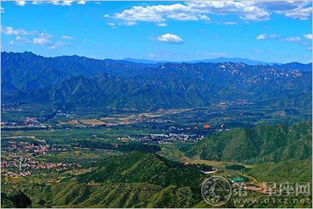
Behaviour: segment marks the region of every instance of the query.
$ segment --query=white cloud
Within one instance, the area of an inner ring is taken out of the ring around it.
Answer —
[[[51,4],[59,6],[71,6],[74,2],[79,5],[85,5],[87,2],[84,0],[79,1],[69,0],[63,0],[65,1],[57,0],[51,0],[49,1],[32,1],[33,6],[34,5]]]
[[[157,26],[162,27],[167,27],[168,26],[167,23],[157,23]]]
[[[280,36],[276,34],[261,34],[257,36],[256,39],[259,40],[274,39],[278,38]]]
[[[309,2],[286,2],[287,5],[288,3],[290,7],[289,8],[291,9],[282,9],[283,7],[280,9],[274,10],[275,13],[285,15],[283,16],[294,18],[292,19],[308,20],[312,13],[312,6],[309,5],[311,4],[306,4]],[[293,3],[292,4],[292,5],[289,4]]]
[[[299,37],[286,37],[284,40],[287,42],[300,42],[301,40],[301,38]]]
[[[297,8],[293,10],[292,10],[282,13],[283,14],[288,17],[291,17],[295,19],[308,20],[312,13],[312,7],[307,7],[309,8]]]
[[[27,38],[17,35],[19,36],[16,36],[15,40],[20,41],[24,41],[28,42],[29,40]]]
[[[64,1],[51,1],[52,4],[56,5],[67,6],[71,6],[73,2],[73,0],[68,0]]]
[[[283,2],[269,2],[247,1],[188,1],[190,2],[163,5],[135,6],[112,15],[105,15],[105,18],[113,18],[120,21],[131,22],[146,22],[163,23],[170,19],[181,21],[210,21],[210,17],[207,15],[235,15],[246,21],[262,21],[269,20],[272,14],[278,14],[297,19],[305,20],[310,17],[312,8],[310,2],[298,2],[293,1]]]
[[[311,16],[312,10],[311,2],[309,1],[272,1],[274,2],[268,1],[256,1],[255,4],[259,7],[263,8],[268,11],[272,13],[280,14],[294,19],[306,20]]]
[[[41,45],[45,45],[51,42],[49,41],[51,40],[45,39],[47,38],[38,37],[37,38],[33,38],[32,43],[35,44]]]
[[[44,2],[38,1],[32,1],[32,4],[35,5],[42,4]]]
[[[22,29],[15,29],[11,27],[9,27],[1,26],[1,32],[7,35],[27,35],[31,33]]]
[[[78,1],[77,4],[84,5],[86,4],[86,1]]]
[[[264,40],[268,37],[267,36],[266,34],[261,34],[257,36],[256,39],[259,40]]]
[[[59,41],[56,42],[49,46],[50,49],[53,49],[67,45],[66,43]]]
[[[127,26],[131,26],[136,25],[136,22],[134,21],[128,21],[125,23]]]
[[[228,25],[233,25],[238,24],[236,22],[232,21],[227,21],[229,22],[224,22],[221,24]]]
[[[26,3],[26,1],[15,1],[15,4],[19,6],[24,6]]]
[[[312,40],[312,34],[304,34],[304,38],[311,40]]]
[[[283,42],[296,43],[305,46],[309,45],[309,43],[299,36],[284,36],[276,34],[261,34],[256,37],[257,40],[261,40],[274,39]],[[311,34],[305,34],[302,36],[306,39],[308,39],[312,38],[312,36]]]
[[[27,31],[23,29],[15,29],[12,27],[1,26],[1,33],[8,35],[15,36],[15,40],[11,40],[9,43],[10,45],[25,44],[29,44],[38,45],[50,48],[52,49],[63,46],[68,45],[66,42],[60,41],[61,39],[64,40],[70,40],[73,38],[70,36],[65,36],[67,35],[59,36],[53,36],[49,34],[44,32],[40,32],[35,30],[31,31]]]
[[[184,42],[184,40],[180,37],[176,35],[168,33],[166,34],[164,34],[158,37],[157,38],[158,41],[163,42],[172,43],[179,44]]]
[[[164,23],[168,19],[173,19],[182,21],[193,20],[204,20],[208,21],[210,19],[206,15],[195,12],[190,10],[187,5],[179,4],[173,4],[171,5],[164,5],[142,6],[135,6],[129,9],[125,10],[120,13],[115,13],[112,17],[107,15],[104,17],[109,17],[119,19],[124,21],[139,22],[139,21],[144,22],[149,22]]]
[[[74,2],[72,0],[66,0],[68,1],[64,1],[60,4],[65,6],[69,6]]]
[[[112,17],[120,20],[126,21],[159,22],[164,22],[169,19],[172,19],[182,21],[195,21],[197,20],[208,21],[211,19],[206,15],[211,14],[223,15],[232,14],[239,15],[242,19],[249,20],[266,20],[269,18],[270,14],[266,11],[251,4],[251,2],[219,1],[194,1],[183,4],[160,5],[146,6],[135,6],[129,9],[127,9],[119,13],[115,13]]]
[[[227,15],[238,15],[240,18],[245,20],[260,21],[269,19],[270,15],[269,12],[260,7],[256,6],[253,2],[241,1],[242,2],[236,1],[194,1],[188,3],[189,8],[196,12],[199,12],[205,14]]]
[[[5,10],[1,5],[0,8],[1,13],[5,13]]]
[[[116,26],[116,24],[112,22],[108,22],[110,23],[107,23],[107,25],[113,28],[117,27]]]
[[[60,37],[63,39],[70,40],[74,39],[70,36],[64,35]]]

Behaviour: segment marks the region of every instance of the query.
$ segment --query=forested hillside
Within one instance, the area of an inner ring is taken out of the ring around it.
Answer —
[[[239,128],[226,132],[218,133],[192,145],[185,145],[182,149],[186,154],[187,156],[197,158],[209,160],[227,161],[251,163],[268,162],[278,162],[290,160],[299,160],[310,159],[312,151],[311,149],[312,139],[311,122],[305,122],[296,124],[289,127],[284,125],[271,125],[259,126],[251,128]]]
[[[310,106],[311,77],[310,64],[306,65],[295,63],[280,65],[249,65],[237,62],[233,63],[228,62],[222,63],[171,63],[146,64],[115,60],[98,60],[75,56],[66,56],[51,58],[42,57],[29,52],[21,53],[2,53],[2,85],[4,102],[17,102],[53,104],[66,104],[70,106],[82,106],[82,103],[95,107],[104,106],[118,108],[133,108],[141,110],[150,110],[162,108],[172,108],[203,107],[215,102],[229,101],[237,99],[245,99],[252,102],[275,105],[303,108]],[[291,99],[301,97],[301,104]]]

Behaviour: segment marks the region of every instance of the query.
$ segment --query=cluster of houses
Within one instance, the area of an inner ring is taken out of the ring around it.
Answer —
[[[3,172],[3,173],[2,175],[6,177],[15,178],[30,176],[32,173],[31,171],[19,172],[15,172],[9,171],[7,172]]]
[[[50,169],[54,169],[58,171],[62,171],[67,170],[70,168],[78,168],[82,166],[77,163],[73,163],[69,164],[63,163],[55,163],[43,162],[36,160],[36,157],[42,156],[49,153],[53,153],[64,150],[64,148],[61,148],[47,145],[43,140],[38,140],[33,137],[27,137],[22,137],[18,137],[18,140],[11,139],[5,139],[2,149],[5,157],[1,160],[2,175],[9,177],[20,177],[32,175],[32,171],[37,170]],[[25,138],[29,139],[25,141]]]
[[[74,168],[81,168],[81,165],[77,163],[66,164],[64,163],[56,163],[40,162],[32,159],[24,158],[19,159],[21,160],[7,161],[5,160],[1,162],[1,168],[8,168],[3,170],[2,174],[3,176],[12,177],[22,177],[32,175],[32,171],[37,170],[45,170],[54,169],[57,171],[63,171]]]
[[[190,134],[178,133],[180,134],[174,133],[165,133],[163,134],[151,134],[143,136],[137,136],[139,137],[133,136],[131,138],[131,136],[119,138],[119,140],[124,141],[132,141],[149,142],[153,142],[161,144],[165,143],[183,141],[196,141],[202,139],[204,136],[194,134]]]
[[[32,153],[32,155],[43,155],[47,153],[48,152],[57,151],[57,148],[50,148],[49,145],[47,145],[43,143],[37,142],[19,141],[13,141],[9,140],[11,141],[6,141],[7,145],[3,146],[2,149],[4,151],[13,152],[11,155],[11,157],[15,158],[14,157],[16,153]]]

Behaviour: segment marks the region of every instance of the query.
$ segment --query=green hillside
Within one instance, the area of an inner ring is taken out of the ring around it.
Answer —
[[[311,160],[305,160],[301,161],[287,161],[278,163],[268,162],[259,164],[245,172],[249,175],[254,177],[260,181],[271,182],[279,182],[284,183],[288,182],[292,183],[301,182],[310,182],[312,178],[312,165]]]
[[[164,207],[190,207],[200,201],[202,198],[189,187],[180,187],[173,185],[163,187],[156,185],[144,183],[120,184],[107,184],[103,185],[93,184],[61,183],[51,185],[24,185],[24,193],[31,198],[32,207],[91,207],[104,208],[141,207],[153,207],[157,208]],[[2,203],[2,207],[14,207],[14,203],[10,202],[10,205],[5,198]]]
[[[77,175],[64,179],[60,182],[48,183],[30,183],[2,184],[2,207],[17,207],[21,206],[36,207],[92,207],[103,208],[110,207],[114,208],[127,207],[153,207],[157,208],[170,207],[209,207],[202,200],[200,192],[200,185],[205,177],[200,171],[198,165],[190,165],[186,166],[177,162],[170,161],[156,154],[139,152],[132,152],[127,154],[109,157],[101,163],[98,163],[96,168],[85,174]],[[286,161],[278,163],[260,163],[248,169],[239,170],[240,172],[255,178],[260,182],[264,181],[277,182],[305,182],[311,180],[311,164],[309,160],[295,161]],[[310,123],[301,123],[288,128],[283,126],[274,126],[273,132],[268,132],[273,138],[275,130],[280,130],[278,136],[284,136],[284,132],[288,137],[301,138],[310,133],[304,134],[310,125]],[[265,207],[294,206],[295,204],[287,204],[279,205],[279,203],[263,205],[261,203],[250,205],[250,203],[241,204],[230,201],[225,207],[255,207],[260,206]],[[257,127],[253,129],[246,130],[263,130],[264,127]],[[308,206],[304,204],[296,206],[303,207]],[[300,142],[294,141],[297,146]],[[304,136],[298,132],[301,130]],[[237,152],[239,156],[242,156],[240,152]],[[251,193],[252,196],[257,194]]]
[[[259,126],[251,128],[241,128],[216,134],[196,143],[186,145],[181,148],[188,157],[198,158],[208,160],[227,161],[251,163],[262,162],[277,162],[289,160],[302,160],[311,158],[311,141],[312,137],[311,126],[311,122],[305,122],[296,124],[289,127],[285,125],[271,125]]]
[[[10,191],[12,192],[5,193],[1,193],[1,207],[12,208],[25,208],[31,206],[31,201],[27,195],[20,191]]]
[[[12,207],[16,204],[12,198],[6,198],[7,196],[11,197],[17,194],[21,194],[31,200],[31,207],[190,207],[201,201],[200,185],[204,178],[203,174],[196,167],[190,166],[186,167],[179,163],[169,161],[155,154],[149,153],[133,152],[129,154],[108,159],[104,162],[95,170],[83,175],[78,176],[53,184],[19,184],[13,185],[14,189],[12,189],[12,185],[3,187],[3,192],[2,197],[5,197],[2,203],[2,207]]]
[[[171,185],[184,186],[190,185],[196,187],[197,187],[201,184],[201,180],[203,176],[199,170],[190,166],[187,167],[182,164],[167,160],[164,158],[152,153],[133,152],[127,155],[116,157],[104,162],[95,170],[93,172],[82,175],[77,178],[79,182],[92,182],[90,181],[101,183],[128,183],[145,182],[165,186]]]

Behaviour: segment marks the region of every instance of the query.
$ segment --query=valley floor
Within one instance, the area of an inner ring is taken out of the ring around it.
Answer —
[[[5,123],[2,131],[1,182],[2,207],[211,207],[201,197],[201,186],[203,181],[211,176],[222,176],[230,182],[234,191],[243,190],[245,197],[234,197],[222,207],[311,207],[311,195],[306,194],[283,196],[274,196],[275,202],[266,201],[269,191],[276,191],[275,186],[266,183],[275,183],[277,187],[288,182],[294,186],[301,182],[309,182],[311,178],[311,121],[285,125],[264,124],[256,117],[234,117],[231,121],[227,115],[232,113],[231,107],[222,118],[212,117],[208,120],[211,109],[185,109],[160,111],[152,113],[137,113],[111,114],[95,117],[98,113],[89,113],[79,117],[71,113],[60,112],[45,120],[41,117],[28,117],[25,111],[6,113],[7,120],[22,120],[21,124]],[[248,118],[259,124],[243,123]]]

